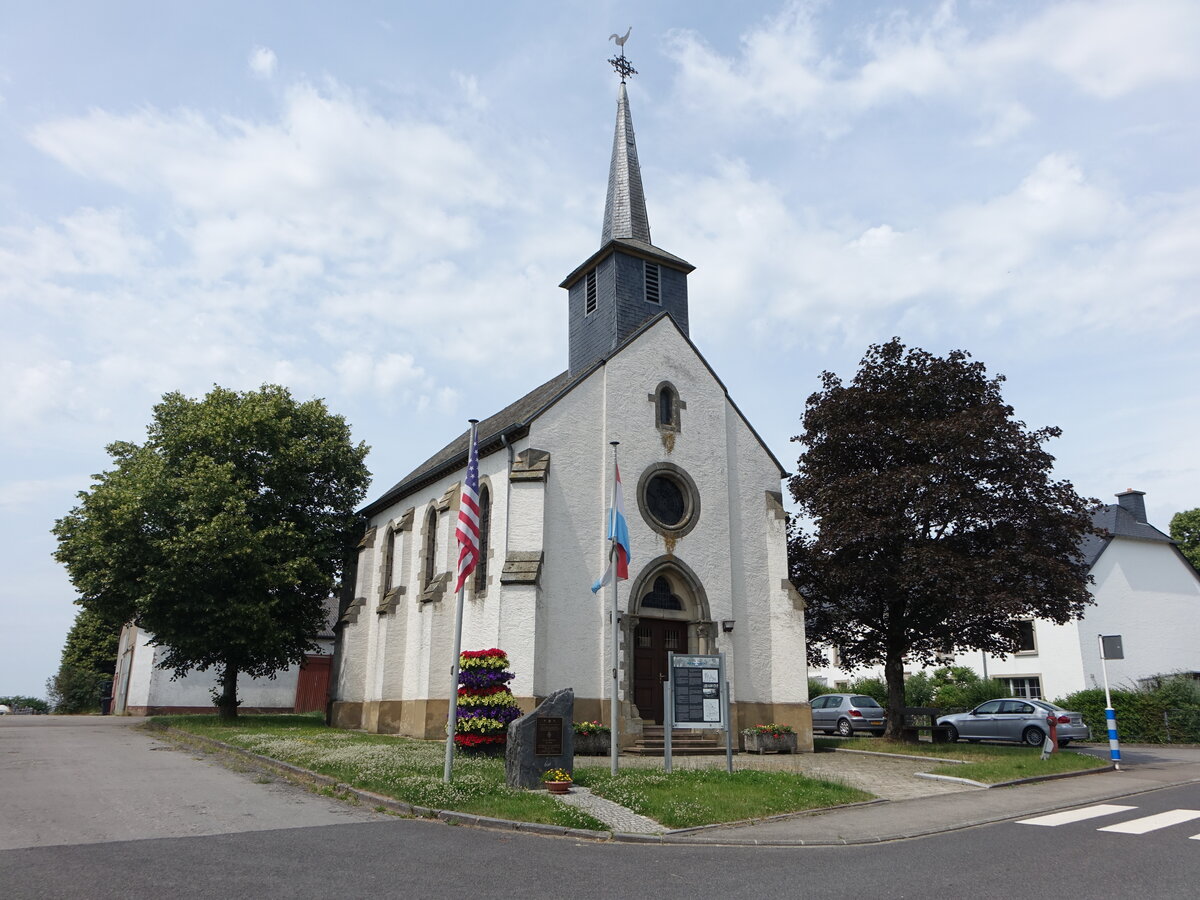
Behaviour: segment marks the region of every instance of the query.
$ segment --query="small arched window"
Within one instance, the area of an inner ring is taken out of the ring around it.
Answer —
[[[679,432],[681,428],[681,411],[686,409],[687,405],[681,398],[675,387],[669,381],[662,381],[648,397],[649,401],[653,404],[655,427],[662,432]]]
[[[435,505],[431,505],[425,521],[424,550],[424,569],[422,573],[422,589],[429,588],[437,574],[437,510]]]
[[[474,574],[474,591],[477,596],[486,592],[488,575],[487,568],[490,539],[490,520],[491,504],[490,489],[486,483],[480,486],[479,499],[479,551],[478,560]]]
[[[665,386],[659,391],[658,404],[658,421],[660,426],[673,426],[675,421],[675,399],[673,391],[669,387]]]

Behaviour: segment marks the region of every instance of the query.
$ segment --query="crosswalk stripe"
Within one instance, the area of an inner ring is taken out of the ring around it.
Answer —
[[[1200,810],[1177,809],[1125,822],[1103,827],[1096,830],[1101,831],[1140,835],[1152,831],[1200,818]]]
[[[1050,814],[1034,818],[1019,821],[1018,824],[1038,825],[1052,827],[1108,815],[1137,808],[1132,806],[1109,804],[1101,804],[1085,808]]]

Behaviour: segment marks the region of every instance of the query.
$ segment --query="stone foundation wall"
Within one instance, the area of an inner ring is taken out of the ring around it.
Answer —
[[[373,733],[394,734],[420,739],[439,740],[444,738],[448,704],[443,698],[405,701],[337,702],[333,704],[333,727],[366,730]],[[785,724],[793,727],[797,735],[799,752],[813,752],[811,708],[808,703],[753,703],[744,701],[732,704],[736,747],[741,729],[757,724]],[[576,698],[574,710],[575,721],[598,721],[610,726],[610,702],[602,698]],[[530,697],[517,697],[517,702],[524,714],[533,710],[541,700]],[[618,736],[622,748],[631,746],[640,736],[627,729]]]

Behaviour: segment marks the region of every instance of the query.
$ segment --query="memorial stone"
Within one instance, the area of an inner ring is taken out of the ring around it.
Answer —
[[[574,742],[573,713],[574,692],[569,688],[554,692],[533,710],[509,724],[505,756],[506,783],[512,788],[541,789],[543,773],[552,768],[559,768],[573,773]]]

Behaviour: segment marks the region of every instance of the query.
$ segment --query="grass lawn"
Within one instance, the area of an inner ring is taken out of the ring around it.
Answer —
[[[750,819],[790,812],[827,807],[871,799],[871,795],[847,786],[813,779],[792,773],[744,770],[731,773],[713,769],[687,770],[669,773],[650,769],[626,769],[613,777],[609,768],[576,767],[575,782],[589,788],[595,793],[672,828],[680,828]]]
[[[940,758],[959,761],[964,764],[930,765],[929,774],[949,775],[991,784],[1044,775],[1091,770],[1106,767],[1107,761],[1069,750],[1060,750],[1045,761],[1040,760],[1040,749],[1021,746],[1001,746],[958,742],[953,744],[911,743],[864,738],[838,740],[814,738],[815,749],[826,750],[837,748]]]
[[[328,776],[350,785],[417,805],[515,820],[601,830],[607,827],[580,811],[539,792],[512,790],[506,786],[503,759],[455,755],[453,781],[443,784],[444,743],[327,728],[317,715],[243,715],[234,724],[221,724],[215,716],[159,716],[152,722],[207,737]],[[867,799],[871,796],[855,789],[786,772],[681,771],[668,774],[656,770],[626,769],[613,778],[606,767],[580,767],[575,770],[576,783],[669,827],[689,827],[838,805]]]

